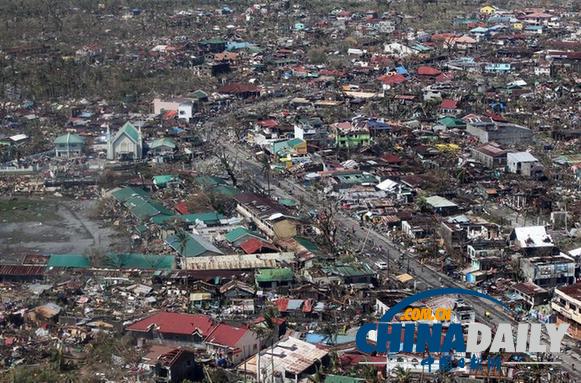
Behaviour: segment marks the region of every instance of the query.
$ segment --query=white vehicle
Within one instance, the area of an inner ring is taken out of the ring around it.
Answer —
[[[386,262],[382,261],[379,261],[375,263],[376,267],[381,270],[384,270],[388,269],[388,264]]]

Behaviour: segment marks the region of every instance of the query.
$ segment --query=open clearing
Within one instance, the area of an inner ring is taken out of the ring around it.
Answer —
[[[10,200],[6,199],[0,200],[0,248],[4,254],[32,251],[44,254],[83,253],[89,248],[93,246],[106,250],[110,249],[115,232],[98,220],[90,216],[96,201],[84,201],[53,198],[36,199],[30,198],[16,198]]]

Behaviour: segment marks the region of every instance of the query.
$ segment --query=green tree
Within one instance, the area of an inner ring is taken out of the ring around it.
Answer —
[[[307,56],[308,58],[310,63],[313,64],[317,65],[319,64],[323,64],[327,62],[327,55],[324,48],[312,48],[307,52]]]

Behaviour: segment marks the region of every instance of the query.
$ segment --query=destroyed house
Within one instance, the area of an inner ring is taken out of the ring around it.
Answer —
[[[513,229],[509,237],[509,239],[511,246],[522,253],[523,255],[528,256],[549,255],[553,253],[553,249],[555,246],[552,237],[547,232],[545,226],[530,226],[526,227],[517,227]]]
[[[273,346],[262,351],[237,367],[238,372],[256,379],[260,369],[260,381],[265,382],[278,379],[282,383],[289,383],[307,381],[309,376],[314,375],[321,367],[329,364],[328,351],[293,337],[288,337],[277,342]]]
[[[205,341],[207,351],[212,354],[226,356],[229,363],[237,364],[251,355],[258,351],[258,338],[256,332],[244,327],[238,327],[223,323],[220,323],[212,329],[206,338]]]
[[[218,88],[218,93],[223,94],[230,95],[245,99],[247,98],[256,97],[260,96],[260,88],[256,86],[251,84],[239,83],[231,83],[225,85],[219,89]]]
[[[499,146],[492,143],[488,143],[471,149],[471,156],[484,166],[488,168],[495,168],[502,167],[506,164],[507,152],[499,147]]]
[[[490,240],[478,238],[468,243],[466,247],[466,253],[471,262],[473,270],[485,270],[489,268],[484,265],[481,263],[487,264],[489,259],[490,261],[495,263],[499,261],[504,253],[507,243],[503,240]]]
[[[153,372],[153,376],[156,383],[179,383],[187,379],[191,381],[196,381],[201,380],[202,373],[201,368],[195,361],[195,352],[186,349],[170,347],[161,345],[153,345],[149,352],[144,358],[144,364],[148,364]]]
[[[549,291],[531,282],[522,282],[514,285],[511,289],[513,293],[528,304],[530,308],[538,306],[547,304],[549,302],[551,295]]]
[[[575,271],[576,263],[574,259],[568,256],[561,254],[561,255],[534,257],[521,259],[521,270],[525,278],[529,281],[541,287],[550,288],[572,284],[575,280]]]
[[[317,150],[325,149],[328,144],[328,132],[327,128],[319,117],[313,118],[300,118],[294,125],[294,137],[299,138],[306,141],[308,148],[313,148]]]
[[[551,304],[552,309],[557,313],[557,319],[556,323],[559,325],[563,323],[569,324],[568,334],[576,340],[581,340],[581,282],[568,286],[556,289],[554,297]]]
[[[475,121],[473,122],[468,122],[466,128],[466,132],[478,138],[481,143],[495,142],[503,146],[524,144],[528,143],[532,139],[533,133],[529,128],[510,123],[488,121]]]
[[[291,285],[294,279],[294,274],[291,268],[286,268],[266,269],[260,269],[256,271],[255,276],[255,282],[258,288],[274,288],[283,286],[287,286]]]
[[[427,238],[435,233],[436,227],[434,220],[431,216],[420,216],[416,215],[408,219],[402,220],[401,227],[402,232],[407,236],[413,239],[418,239]]]
[[[228,282],[220,287],[219,291],[222,296],[229,299],[253,298],[255,295],[255,288],[248,284],[238,280],[233,280]]]
[[[326,274],[338,277],[346,284],[372,284],[376,279],[376,273],[368,264],[364,264],[360,266],[348,265],[338,265],[322,269]]]
[[[459,206],[453,202],[443,197],[435,195],[437,196],[432,196],[425,199],[426,205],[434,212],[438,214],[446,216],[446,215],[450,215],[455,213],[459,211]]]
[[[179,343],[201,348],[205,347],[203,342],[214,327],[214,324],[211,317],[198,314],[194,315],[182,313],[164,312],[158,312],[140,320],[134,322],[126,327],[126,331],[134,336],[149,339],[163,339],[164,343]]]
[[[241,215],[246,218],[251,220],[257,227],[269,237],[280,239],[288,239],[297,235],[297,220],[289,214],[288,210],[271,199],[266,197],[259,196],[252,193],[241,193],[234,198],[237,203],[236,211]]]
[[[448,249],[465,249],[468,241],[478,238],[483,239],[489,239],[496,238],[500,232],[500,226],[483,220],[477,217],[462,215],[447,217],[441,223],[439,233]]]
[[[198,45],[204,52],[217,53],[223,52],[226,48],[227,42],[223,40],[219,39],[207,39],[209,40],[205,40],[198,42]]]
[[[348,189],[353,187],[362,185],[365,186],[372,186],[378,184],[378,180],[377,177],[369,173],[357,171],[341,171],[333,174],[332,181],[334,184],[333,188],[336,190],[341,190]]]
[[[209,241],[200,235],[188,233],[184,233],[184,235],[172,235],[166,239],[166,243],[181,256],[186,258],[191,257],[223,255],[223,252],[216,247]]]

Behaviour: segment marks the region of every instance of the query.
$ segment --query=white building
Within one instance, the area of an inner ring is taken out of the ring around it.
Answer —
[[[142,153],[143,151],[141,130],[137,128],[127,121],[113,137],[108,129],[107,159],[112,160],[138,160],[142,158]]]
[[[323,363],[323,359],[327,357],[328,351],[293,337],[289,337],[276,343],[272,347],[269,347],[238,366],[238,371],[243,374],[256,378],[260,367],[261,375],[259,381],[264,382],[276,381],[283,383],[295,383],[301,381],[307,381],[308,376],[313,375],[318,367]]]
[[[519,174],[525,176],[529,176],[534,175],[538,170],[542,171],[539,160],[534,157],[533,155],[528,152],[518,152],[516,153],[507,153],[507,163],[508,169],[510,173]]]
[[[384,51],[385,53],[394,55],[400,57],[404,57],[409,56],[415,53],[415,51],[411,48],[407,46],[397,42],[392,42],[394,43],[385,44],[384,47]]]
[[[156,97],[153,101],[154,114],[158,115],[165,112],[176,112],[178,118],[183,119],[188,121],[193,117],[194,109],[194,101],[190,99],[184,98],[175,98],[164,100]]]

